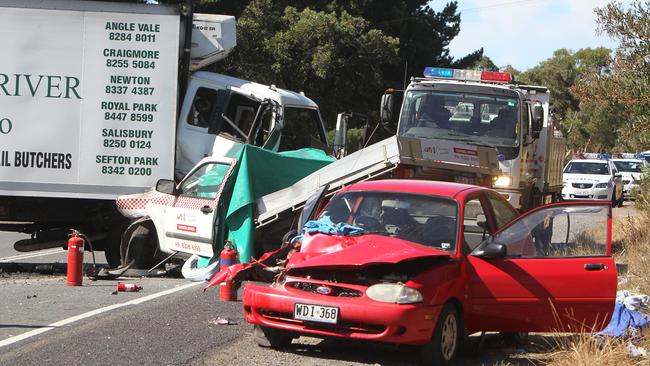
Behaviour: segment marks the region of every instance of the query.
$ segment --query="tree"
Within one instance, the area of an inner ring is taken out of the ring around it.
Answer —
[[[488,56],[483,55],[482,57],[475,62],[474,63],[471,67],[471,69],[483,71],[499,71],[499,69]]]
[[[518,76],[518,81],[527,84],[542,85],[550,88],[554,114],[554,118],[560,129],[568,139],[569,146],[574,149],[609,149],[616,141],[604,136],[594,136],[594,134],[610,135],[616,131],[616,126],[602,108],[598,108],[594,106],[584,106],[573,88],[577,83],[588,75],[604,75],[609,72],[611,65],[611,51],[603,47],[598,48],[584,48],[575,52],[565,49],[559,49],[554,52],[552,57]]]
[[[202,2],[199,10],[231,14],[238,17],[238,45],[230,58],[214,67],[216,71],[295,90],[302,90],[319,104],[328,122],[333,125],[335,113],[345,110],[368,113],[376,117],[380,96],[388,87],[401,88],[406,76],[421,75],[425,66],[467,66],[482,56],[482,49],[455,61],[449,54],[448,44],[458,34],[460,19],[455,1],[448,3],[442,11],[436,12],[429,7],[426,0],[412,0],[392,1],[377,0],[327,1],[307,0],[299,2],[289,1],[253,0],[249,1],[221,0],[217,2]]]
[[[619,41],[619,46],[615,52],[615,59],[611,68],[605,73],[590,73],[574,87],[574,92],[585,102],[607,111],[618,118],[618,131],[617,149],[622,150],[640,151],[647,149],[650,142],[650,57],[650,2],[635,1],[629,8],[625,8],[619,3],[611,3],[595,10],[600,31]]]

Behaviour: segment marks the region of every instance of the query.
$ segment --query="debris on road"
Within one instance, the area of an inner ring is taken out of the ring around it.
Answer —
[[[143,289],[140,285],[136,284],[120,283],[118,281],[117,287],[117,291],[120,292],[137,292]]]
[[[218,317],[209,321],[211,324],[218,325],[237,325],[238,323],[230,319],[221,317]]]

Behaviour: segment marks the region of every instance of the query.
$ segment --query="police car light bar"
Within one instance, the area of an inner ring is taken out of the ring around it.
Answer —
[[[423,73],[425,77],[429,77],[446,78],[459,80],[478,81],[483,81],[507,83],[514,81],[510,73],[473,70],[452,69],[448,68],[426,67]]]

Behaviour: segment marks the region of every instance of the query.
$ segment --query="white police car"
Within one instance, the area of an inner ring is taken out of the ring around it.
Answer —
[[[617,169],[622,174],[623,192],[624,198],[632,198],[632,192],[639,192],[639,182],[642,178],[643,174],[641,169],[644,165],[644,161],[639,159],[611,159]]]
[[[592,159],[580,159],[576,160],[571,160],[565,167],[563,173],[563,179],[562,200],[588,200],[611,201],[613,205],[622,206],[623,200],[623,191],[622,176],[615,167],[614,163],[608,160]]]

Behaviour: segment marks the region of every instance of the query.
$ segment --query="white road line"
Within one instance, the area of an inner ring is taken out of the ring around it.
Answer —
[[[28,338],[44,333],[55,328],[63,326],[103,313],[113,310],[131,305],[138,305],[151,300],[177,292],[201,284],[201,282],[192,282],[192,283],[166,290],[146,296],[128,301],[124,303],[116,304],[97,309],[75,316],[56,322],[44,327],[40,328],[15,336],[0,341],[0,348]]]
[[[0,263],[7,262],[38,257],[56,254],[64,253],[67,251],[59,247],[54,249],[46,250],[31,253],[23,254],[0,258]]]

